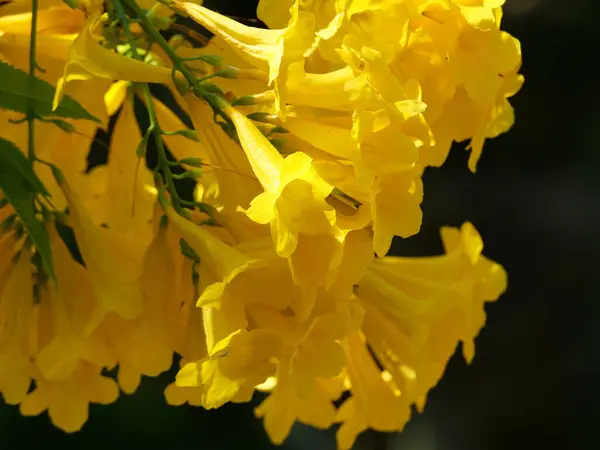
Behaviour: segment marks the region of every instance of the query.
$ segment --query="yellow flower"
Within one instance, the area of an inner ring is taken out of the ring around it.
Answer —
[[[213,121],[213,114],[209,106],[190,95],[186,99],[186,104],[189,108],[190,113],[199,141],[173,147],[176,154],[182,157],[186,156],[206,159],[207,166],[203,168],[204,172],[199,181],[197,194],[201,200],[216,207],[221,220],[237,240],[242,240],[268,234],[268,230],[247,218],[244,212],[249,206],[253,198],[261,193],[261,185],[256,178],[244,153],[239,150],[239,146]]]
[[[44,68],[44,72],[38,72],[39,77],[53,84],[60,78],[68,56],[69,50],[84,22],[84,15],[82,11],[73,10],[61,2],[51,1],[42,2],[38,15],[36,46],[36,59],[39,65]],[[26,72],[29,66],[28,53],[30,43],[31,5],[24,2],[12,2],[8,4],[3,4],[0,10],[0,59],[4,60]]]
[[[178,299],[173,295],[172,290],[176,278],[176,272],[170,252],[167,226],[161,223],[157,227],[155,236],[145,254],[139,288],[142,295],[142,311],[134,320],[126,320],[113,316],[107,317],[101,326],[105,334],[109,335],[116,352],[119,362],[118,383],[126,393],[133,393],[138,387],[142,375],[157,376],[171,368],[173,357],[173,342],[169,334],[169,320],[176,321],[180,311]]]
[[[199,361],[207,356],[206,339],[204,325],[203,309],[196,307],[197,297],[197,289],[192,278],[192,261],[186,258],[180,268],[180,278],[174,297],[183,301],[184,305],[181,312],[179,328],[183,333],[178,351],[182,358],[180,365],[184,366],[188,361]],[[180,387],[174,382],[167,386],[164,393],[168,404],[177,406],[187,403],[196,406],[202,406],[204,390],[202,386]]]
[[[63,381],[69,379],[81,360],[85,360],[100,366],[109,366],[115,363],[101,335],[96,333],[85,337],[81,335],[95,302],[91,284],[86,270],[73,260],[67,248],[57,233],[55,227],[51,226],[49,230],[51,246],[53,251],[53,265],[59,284],[48,282],[40,288],[41,297],[38,309],[40,328],[45,327],[52,329],[51,339],[40,332],[39,351],[34,360],[40,376],[35,378],[50,381]]]
[[[322,387],[318,381],[308,396],[299,396],[289,378],[289,365],[285,362],[281,362],[278,367],[276,375],[277,383],[271,394],[255,410],[256,417],[264,419],[264,427],[272,442],[277,445],[282,444],[289,434],[294,423],[298,421],[320,429],[327,429],[334,423],[336,411],[332,403],[341,395],[341,389],[333,394]]]
[[[398,52],[402,50],[406,42],[408,31],[409,20],[411,16],[410,2],[389,1],[385,2],[368,0],[351,2],[347,12],[349,23],[346,36],[344,40],[344,44],[351,42],[355,45],[368,48],[382,56],[383,60],[388,64],[393,60]]]
[[[314,73],[306,72],[302,63],[290,64],[287,84],[288,100],[290,104],[301,106],[311,106],[317,108],[325,108],[344,111],[352,111],[357,104],[365,105],[365,97],[356,97],[357,87],[363,81],[353,68],[348,66],[327,73]]]
[[[317,120],[310,120],[290,115],[285,124],[289,131],[306,142],[338,159],[339,164],[324,164],[324,157],[314,165],[323,178],[343,192],[353,196],[368,211],[373,222],[375,251],[380,257],[387,253],[394,235],[408,237],[418,232],[421,222],[422,183],[420,178],[423,168],[417,163],[420,157],[419,151],[424,139],[429,142],[430,136],[428,127],[422,124],[420,113],[412,114],[406,119],[391,119],[385,110],[373,111],[357,111],[353,116],[354,120],[353,129]],[[341,164],[352,164],[354,174],[336,175],[343,170]]]
[[[410,416],[410,405],[383,375],[367,349],[364,337],[357,331],[346,338],[343,342],[347,363],[346,371],[351,384],[352,396],[344,401],[337,413],[336,422],[343,422],[337,433],[337,442],[339,450],[346,450],[351,448],[359,434],[369,428],[379,431],[400,431]]]
[[[520,65],[521,57],[520,42],[507,33],[496,29],[485,31],[467,27],[463,31],[459,39],[457,47],[449,59],[457,84],[463,84],[468,94],[474,101],[486,104],[494,102],[503,82],[503,76],[509,73]]]
[[[133,95],[124,101],[113,131],[109,152],[107,165],[101,167],[107,188],[91,211],[97,224],[102,224],[123,235],[128,235],[147,245],[152,238],[152,230],[151,223],[153,209],[156,202],[154,195],[145,188],[154,185],[151,172],[147,169],[145,160],[136,155],[136,150],[142,138],[134,113],[133,102]]]
[[[69,57],[65,67],[63,77],[58,81],[53,108],[56,108],[65,92],[67,85],[75,81],[85,81],[88,90],[94,90],[104,95],[110,86],[112,80],[124,80],[170,84],[172,79],[170,70],[164,67],[145,63],[116,53],[102,46],[100,42],[102,38],[96,31],[109,19],[106,14],[97,13],[89,16],[81,32],[74,41],[69,53]]]
[[[314,39],[314,18],[313,14],[300,8],[300,2],[296,2],[292,9],[292,16],[286,29],[270,30],[249,27],[194,3],[176,1],[174,6],[190,15],[191,18],[226,41],[239,55],[251,64],[269,74],[269,84],[274,83],[277,94],[277,109],[279,113],[285,114],[285,90],[288,65],[294,61],[302,60],[304,55],[312,46]]]
[[[270,330],[282,340],[283,347],[277,356],[280,362],[287,364],[288,372],[285,378],[292,384],[298,395],[305,396],[309,394],[314,387],[317,378],[331,378],[340,374],[344,365],[344,355],[338,341],[360,326],[362,309],[357,303],[348,299],[336,302],[322,294],[319,300],[319,307],[313,311],[309,320],[305,321],[298,320],[298,317],[287,316],[278,311],[261,305],[253,305],[248,308],[250,316],[258,329]]]
[[[463,342],[463,353],[469,363],[474,356],[474,339],[485,322],[484,303],[496,300],[506,289],[506,275],[503,268],[482,256],[483,242],[471,223],[465,223],[460,230],[444,227],[441,232],[446,252],[445,256],[417,258],[388,257],[377,259],[369,266],[356,291],[365,311],[362,333],[384,371],[380,380],[379,370],[375,371],[374,363],[365,361],[356,366],[362,370],[373,364],[370,386],[380,385],[380,394],[357,396],[355,406],[341,407],[339,420],[350,421],[340,429],[340,437],[343,441],[342,448],[348,448],[358,432],[368,427],[383,430],[400,430],[409,417],[408,408],[413,402],[422,409],[428,392],[439,380],[459,341]],[[375,415],[364,417],[365,414],[378,414],[382,404],[388,404],[391,411],[401,406],[405,413],[389,412],[379,418]],[[349,358],[348,370],[355,394],[353,378],[361,375],[352,375]],[[357,351],[352,347],[351,354]]]
[[[3,4],[0,10],[0,15],[14,15],[22,13],[30,13],[32,6],[32,0],[16,0]],[[43,10],[57,6],[63,6],[63,0],[39,0],[39,9]]]
[[[31,253],[28,247],[24,246],[18,254],[18,260],[15,264],[11,259],[15,256],[15,243],[11,236],[2,238],[4,267],[2,267],[2,276],[4,284],[0,298],[0,391],[8,404],[18,404],[26,397],[33,374],[33,365],[31,361],[31,350],[29,338],[29,333],[33,318],[33,276],[31,266]]]
[[[75,432],[80,430],[88,418],[90,403],[110,404],[117,400],[118,394],[118,387],[114,380],[101,375],[101,367],[81,362],[69,378],[63,381],[48,381],[36,378],[36,388],[30,392],[20,405],[21,414],[27,416],[38,415],[47,409],[51,420],[55,426],[67,432]]]
[[[297,151],[284,158],[250,120],[233,108],[227,107],[226,111],[236,127],[241,145],[256,176],[265,190],[252,201],[247,213],[252,220],[261,224],[269,224],[277,252],[282,257],[289,258],[295,281],[307,289],[325,286],[330,278],[327,272],[334,271],[338,264],[344,239],[348,230],[334,227],[336,220],[335,209],[325,201],[334,188],[319,176],[312,159],[305,153]],[[308,258],[316,248],[321,248],[323,257],[321,261],[325,270],[316,270]]]
[[[315,27],[315,38],[310,52],[306,54],[304,62],[310,72],[319,73],[324,73],[330,70],[339,60],[334,50],[341,38],[339,31],[344,25],[348,8],[352,2],[345,0],[324,0],[316,1],[312,0],[297,2],[293,0],[260,0],[258,6],[256,16],[272,29],[284,28],[293,16],[295,4],[299,4],[300,10],[309,11],[314,15]]]
[[[263,193],[253,200],[248,211],[249,217],[259,223],[270,223],[278,253],[284,257],[289,257],[296,249],[300,234],[313,235],[321,235],[330,233],[335,220],[335,212],[324,200],[331,191],[332,187],[320,179],[312,167],[312,160],[308,155],[297,152],[283,159],[278,180]]]
[[[502,5],[505,3],[505,0],[452,0],[454,4],[459,5],[462,14],[467,22],[472,26],[483,30],[487,30],[495,26],[499,26],[501,10]]]
[[[267,251],[260,258],[252,257],[224,243],[201,227],[175,213],[171,207],[167,207],[166,212],[185,240],[197,253],[202,263],[200,273],[205,275],[203,283],[205,288],[198,300],[197,305],[205,308],[204,320],[208,350],[212,349],[216,343],[234,332],[247,326],[246,307],[254,302],[266,305],[277,310],[282,310],[289,306],[294,311],[299,314],[308,314],[311,303],[299,287],[295,286],[286,260],[277,256],[273,251],[269,241],[259,240],[258,244]]]
[[[437,140],[436,151],[444,152],[444,159],[453,140],[458,142],[471,138],[468,148],[471,150],[468,163],[470,171],[475,172],[478,161],[482,153],[485,139],[493,138],[509,130],[514,122],[514,111],[507,99],[518,92],[525,79],[514,71],[506,75],[494,102],[490,104],[483,104],[473,101],[468,95],[465,89],[457,89],[455,95],[444,107],[443,115],[433,124],[432,128]]]
[[[217,343],[207,357],[203,360],[186,364],[179,372],[176,379],[177,386],[184,387],[203,387],[201,397],[203,406],[208,409],[216,408],[233,399],[247,388],[260,384],[275,373],[275,366],[270,360],[277,350],[280,343],[275,334],[261,330],[250,331],[238,330]]]
[[[346,297],[333,298],[325,293],[321,293],[308,321],[300,322],[279,312],[260,306],[253,306],[248,309],[254,325],[260,329],[269,330],[282,339],[282,347],[276,356],[278,368],[274,378],[276,385],[269,396],[255,411],[257,417],[264,417],[265,429],[274,443],[281,443],[289,433],[291,427],[296,420],[321,428],[330,427],[336,417],[332,403],[341,393],[341,386],[331,389],[332,382],[339,378],[345,364],[345,356],[339,341],[359,328],[362,320],[362,309],[358,303]]]
[[[483,147],[484,138],[493,137],[509,129],[513,122],[512,109],[506,99],[518,91],[514,78],[522,80],[517,74],[521,60],[520,42],[500,29],[500,1],[474,1],[466,0],[442,7],[436,4],[427,5],[419,19],[413,21],[416,31],[409,40],[408,50],[401,55],[397,66],[400,71],[423,81],[423,97],[431,109],[425,115],[435,135],[436,146],[429,150],[424,163],[438,166],[443,163],[453,141],[472,139],[469,169],[474,172]]]
[[[127,319],[133,319],[141,313],[141,294],[139,288],[139,280],[142,268],[142,260],[145,249],[144,242],[140,242],[130,239],[115,230],[94,223],[78,194],[73,191],[69,183],[65,181],[61,184],[69,205],[69,225],[73,228],[78,245],[91,278],[95,296],[98,302],[97,309],[89,324],[89,331],[93,330],[104,316],[111,311]]]
[[[339,450],[352,448],[358,435],[369,428],[387,432],[402,430],[414,406],[421,411],[460,341],[467,363],[475,356],[474,340],[485,323],[485,303],[496,300],[507,288],[504,268],[483,256],[483,240],[471,224],[440,230],[446,254],[430,258],[385,257],[395,236],[406,237],[418,233],[422,222],[423,172],[427,167],[442,165],[454,141],[469,141],[469,168],[474,172],[485,141],[510,129],[515,115],[508,100],[522,86],[520,42],[501,29],[503,0],[260,0],[257,14],[271,29],[250,27],[189,1],[174,0],[173,6],[216,35],[206,47],[196,48],[182,36],[173,37],[171,50],[148,34],[149,22],[164,25],[173,11],[153,0],[143,0],[138,6],[150,11],[142,24],[132,22],[131,29],[145,61],[130,56],[132,48],[107,36],[121,26],[100,0],[82,0],[77,11],[55,0],[39,0],[36,74],[57,87],[54,107],[66,92],[105,123],[115,114],[107,164],[88,170],[88,155],[98,125],[73,121],[77,132],[67,134],[50,123],[36,122],[34,170],[52,194],[52,203],[36,203],[35,215],[47,224],[56,279],[49,280],[40,269],[37,251],[11,204],[0,207],[0,388],[7,403],[19,404],[23,415],[37,415],[47,410],[54,425],[70,433],[79,430],[87,420],[89,404],[115,402],[120,390],[133,394],[144,376],[156,376],[170,369],[174,352],[180,355],[180,370],[164,392],[167,403],[217,408],[228,402],[249,402],[256,389],[270,394],[255,410],[273,443],[282,444],[296,421],[323,429],[340,422],[337,438]],[[162,157],[154,176],[137,153],[143,134],[134,111],[135,87],[131,83],[161,83],[171,90],[177,109],[155,98],[147,106],[167,148],[185,169],[203,167],[194,187],[194,199],[211,209],[179,207],[172,184]],[[0,8],[0,59],[28,71],[32,2],[16,0]],[[27,127],[8,124],[22,115],[0,110],[0,134],[25,152],[29,141]],[[83,264],[75,260],[51,218],[55,213],[71,227]],[[188,92],[171,78],[192,75],[200,85]],[[189,117],[199,141],[181,135],[188,123],[178,109]],[[119,367],[116,382],[101,373]],[[334,403],[345,390],[350,392],[338,409]]]
[[[422,220],[422,212],[420,207],[423,197],[423,189],[421,177],[422,169],[419,165],[407,170],[383,175],[378,178],[374,186],[375,193],[371,208],[373,221],[374,237],[374,249],[379,256],[383,256],[388,252],[394,235],[409,237],[419,232]]]

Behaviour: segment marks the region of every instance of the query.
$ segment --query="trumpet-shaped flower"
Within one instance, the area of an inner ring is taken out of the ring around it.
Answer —
[[[291,62],[302,60],[304,55],[311,49],[314,41],[314,16],[311,12],[303,10],[300,6],[300,2],[296,2],[291,10],[292,16],[287,27],[279,30],[269,30],[250,27],[194,3],[176,1],[175,6],[188,14],[191,18],[223,39],[243,58],[251,64],[263,70],[269,74],[269,84],[274,83],[277,94],[277,111],[284,116],[286,99],[285,91],[288,67]]]
[[[39,373],[38,379],[50,381],[63,381],[71,377],[81,360],[85,360],[100,366],[109,366],[115,363],[102,337],[96,333],[86,336],[81,335],[94,305],[93,291],[87,271],[73,260],[67,248],[54,227],[48,227],[53,251],[54,266],[58,284],[47,283],[40,289],[41,295],[38,314],[40,326],[52,330],[50,338],[46,339],[45,333],[40,333],[39,351],[34,360]],[[49,324],[42,324],[45,320]]]
[[[152,229],[151,222],[153,210],[156,201],[155,196],[147,190],[147,186],[153,186],[152,175],[146,166],[145,161],[136,154],[136,150],[142,138],[134,114],[133,101],[125,101],[115,124],[110,146],[107,165],[95,170],[102,170],[106,185],[106,191],[101,194],[91,213],[95,223],[102,224],[124,236],[128,235],[133,237],[144,245],[148,245],[152,238]]]
[[[345,450],[352,448],[358,434],[370,428],[380,431],[400,431],[410,416],[410,405],[400,394],[380,370],[367,348],[364,338],[358,331],[346,338],[343,342],[347,363],[346,368],[351,385],[352,397],[346,399],[337,412],[336,421],[342,423],[337,433],[338,448]]]
[[[294,423],[298,421],[320,429],[327,429],[334,423],[336,412],[333,402],[341,395],[341,389],[337,392],[332,393],[320,385],[322,381],[318,380],[308,396],[299,396],[289,378],[289,364],[284,361],[279,363],[276,375],[277,384],[268,397],[255,410],[255,415],[259,418],[263,418],[264,427],[272,442],[277,445],[281,444],[288,436]]]
[[[91,331],[110,310],[127,319],[134,319],[141,311],[141,294],[138,287],[142,268],[142,260],[145,248],[143,243],[127,239],[125,235],[95,223],[90,216],[78,194],[72,190],[68,182],[63,181],[62,187],[68,201],[70,214],[69,223],[72,227],[76,236],[78,245],[91,278],[95,296],[98,302],[96,312],[89,325]]]
[[[419,258],[387,257],[394,236],[409,237],[421,227],[424,169],[443,164],[453,142],[469,141],[469,169],[474,172],[485,141],[509,129],[515,116],[508,99],[522,86],[520,43],[501,29],[503,0],[260,0],[257,14],[271,29],[246,26],[191,1],[173,0],[170,9],[151,0],[127,1],[125,17],[99,0],[81,0],[73,10],[57,0],[37,1],[36,66],[29,67],[33,2],[16,0],[0,7],[0,59],[57,86],[53,107],[68,93],[106,126],[111,115],[108,163],[92,168],[98,123],[67,119],[74,133],[50,117],[19,126],[29,118],[12,111],[0,111],[0,135],[28,154],[32,168],[52,196],[29,202],[30,215],[0,196],[0,392],[7,403],[20,405],[22,415],[48,414],[54,425],[67,432],[79,431],[88,418],[89,404],[115,402],[120,389],[133,394],[144,376],[156,376],[170,369],[175,352],[180,356],[178,374],[164,392],[167,403],[217,408],[228,402],[249,402],[255,389],[269,394],[255,410],[273,443],[282,444],[296,421],[322,429],[338,422],[338,449],[351,449],[360,433],[370,428],[387,432],[402,430],[414,406],[421,411],[459,342],[467,363],[474,359],[476,338],[486,319],[485,304],[498,298],[507,286],[503,267],[482,256],[483,242],[472,224],[441,230],[445,255]],[[183,27],[170,16],[179,11],[216,35],[205,47],[195,47],[193,29],[164,41],[157,33]],[[155,82],[171,88],[172,98],[135,97]],[[48,235],[54,277],[49,277],[37,246]],[[140,98],[153,128],[141,131],[136,103]],[[149,134],[162,141],[153,175],[145,164],[154,164],[154,138],[143,158]],[[48,232],[30,236],[32,220]],[[75,245],[63,233],[65,224],[72,229]],[[101,375],[116,368],[116,380]]]
[[[382,381],[378,381],[387,399],[398,398],[391,403],[406,408],[405,414],[387,414],[379,419],[357,419],[355,414],[362,415],[373,410],[372,406],[361,404],[351,408],[353,420],[340,409],[340,418],[351,421],[347,427],[349,436],[341,429],[339,434],[351,444],[356,433],[368,426],[379,429],[400,430],[409,417],[408,408],[413,402],[422,409],[428,392],[439,380],[458,342],[462,340],[464,357],[470,362],[474,355],[474,339],[485,322],[484,303],[496,300],[506,288],[506,276],[503,268],[482,256],[483,242],[471,223],[465,223],[460,230],[444,227],[441,232],[447,254],[439,257],[411,258],[386,257],[374,260],[357,287],[356,293],[365,310],[362,332],[384,372],[386,389]],[[385,400],[374,400],[372,405],[380,405]],[[361,399],[357,397],[356,402],[370,400],[366,396]],[[385,420],[396,420],[385,425]]]
[[[121,388],[128,393],[133,393],[137,388],[142,376],[157,376],[170,368],[173,360],[173,342],[169,337],[169,320],[175,320],[179,312],[179,304],[176,297],[172,295],[171,289],[175,282],[176,272],[170,252],[167,226],[161,223],[157,227],[156,233],[144,256],[139,288],[142,296],[141,313],[135,319],[126,321],[114,316],[107,318],[102,325],[103,330],[109,335],[118,357],[119,363],[118,381]]]
[[[320,178],[312,166],[312,160],[308,155],[298,152],[291,155],[284,159],[267,139],[250,120],[231,107],[228,112],[236,127],[240,141],[255,174],[266,191],[253,200],[248,211],[249,217],[256,222],[265,224],[270,223],[278,254],[284,257],[290,257],[296,249],[300,234],[317,235],[330,233],[335,220],[335,212],[325,201],[333,187]]]
[[[180,156],[186,148],[191,152],[190,157],[204,157],[206,161],[206,167],[197,187],[200,200],[213,205],[221,216],[221,220],[238,241],[241,241],[269,233],[252,221],[242,212],[250,206],[250,201],[261,193],[261,185],[254,175],[246,157],[239,151],[239,147],[212,119],[213,114],[209,106],[190,96],[185,99],[199,140],[198,143],[186,143],[185,147],[176,147],[174,151]]]
[[[114,402],[118,396],[118,386],[112,379],[101,375],[101,367],[82,362],[75,370],[69,378],[63,381],[48,381],[36,378],[36,388],[30,392],[20,405],[20,411],[24,416],[38,415],[47,410],[51,420],[55,426],[67,432],[74,432],[80,430],[89,417],[89,403],[109,404]]]
[[[276,367],[270,360],[280,346],[280,342],[275,335],[267,331],[260,330],[250,331],[238,330],[217,343],[205,359],[185,365],[178,374],[176,381],[178,387],[203,387],[201,397],[203,406],[208,409],[216,408],[233,399],[246,389],[262,383],[270,376],[274,374]]]
[[[16,264],[10,263],[3,271],[10,270],[0,297],[0,391],[8,404],[18,404],[26,397],[33,374],[33,365],[31,361],[31,350],[29,339],[29,330],[32,325],[34,304],[33,293],[33,276],[31,268],[31,253],[29,248],[23,247],[19,254]],[[9,255],[15,256],[15,252],[8,252]],[[11,245],[10,236],[6,242]]]
[[[171,71],[167,68],[149,64],[116,53],[100,45],[101,36],[96,32],[108,18],[105,14],[97,13],[89,16],[82,30],[75,40],[69,52],[69,57],[65,67],[63,76],[58,83],[54,100],[54,109],[58,105],[69,83],[77,81],[85,81],[89,90],[92,86],[103,96],[113,80],[126,80],[144,82],[171,83]]]

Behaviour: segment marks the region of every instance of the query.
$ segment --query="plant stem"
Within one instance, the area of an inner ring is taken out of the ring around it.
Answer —
[[[139,83],[142,91],[148,112],[150,123],[149,128],[152,132],[157,149],[158,159],[158,163],[162,173],[168,190],[171,196],[171,200],[174,208],[179,214],[182,211],[181,202],[176,190],[173,176],[170,170],[169,163],[162,138],[163,133],[160,127],[155,111],[151,93],[147,83]],[[134,58],[142,61],[143,59],[138,53],[134,37],[129,27],[129,22],[124,10],[123,6],[120,0],[114,0],[115,12],[121,23],[128,42],[131,47],[132,53]],[[134,0],[133,3],[139,8]]]
[[[169,44],[156,28],[155,28],[150,19],[141,7],[137,4],[136,0],[123,0],[123,1],[136,15],[145,31],[161,48],[168,56],[177,70],[181,72],[191,86],[200,91],[196,77],[190,69],[188,69],[182,59]],[[198,92],[199,95],[202,92]]]
[[[201,87],[198,79],[190,69],[186,66],[184,58],[180,57],[154,26],[150,19],[141,7],[137,4],[136,0],[122,0],[136,15],[140,24],[144,30],[161,49],[167,54],[173,65],[174,70],[178,70],[185,77],[195,94],[203,98],[211,107],[215,113],[220,116],[226,121],[230,120],[228,116],[222,111],[224,105],[230,106],[224,98],[206,91]]]
[[[36,58],[37,23],[38,1],[40,0],[32,0],[31,25],[29,55],[29,76],[30,90],[33,83],[33,79],[37,65]],[[35,122],[34,111],[30,101],[27,114],[28,128],[28,158],[32,163],[36,160],[35,149]]]

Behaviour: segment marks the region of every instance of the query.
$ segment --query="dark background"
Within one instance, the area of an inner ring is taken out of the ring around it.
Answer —
[[[516,110],[516,125],[509,133],[487,143],[476,176],[467,172],[467,153],[457,145],[443,169],[430,169],[425,176],[424,228],[419,236],[395,244],[395,251],[406,255],[439,253],[438,227],[472,220],[485,239],[485,255],[504,264],[509,274],[509,289],[499,302],[488,305],[488,322],[477,341],[477,354],[471,367],[455,354],[441,383],[432,391],[425,413],[415,416],[402,434],[364,433],[356,449],[399,450],[515,450],[536,448],[563,450],[598,449],[597,421],[600,417],[600,396],[596,383],[600,382],[600,329],[595,326],[600,309],[600,283],[596,277],[600,268],[600,182],[596,181],[600,163],[600,109],[600,84],[595,60],[600,57],[599,0],[507,0],[503,27],[522,41],[526,84],[512,102]],[[65,449],[194,448],[203,450],[271,448],[260,422],[253,417],[251,405],[226,406],[214,412],[190,407],[168,407],[161,394],[173,372],[157,379],[146,379],[135,396],[123,396],[115,405],[91,407],[91,419],[79,434],[67,435],[52,427],[47,416],[20,418],[17,408],[0,405],[0,450],[16,450],[59,446]],[[334,431],[322,432],[298,425],[282,449],[335,449]],[[223,13],[240,17],[253,17],[256,1],[214,0],[205,4]]]

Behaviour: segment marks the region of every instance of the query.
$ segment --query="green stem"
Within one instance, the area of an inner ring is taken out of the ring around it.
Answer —
[[[223,106],[227,103],[225,99],[213,93],[207,92],[200,86],[200,81],[186,65],[184,58],[180,57],[154,26],[150,19],[141,7],[137,4],[136,0],[122,0],[137,16],[143,29],[152,39],[167,55],[171,61],[174,69],[179,71],[185,78],[193,89],[194,93],[202,98],[210,105],[214,112],[228,122],[229,118],[222,110]]]
[[[170,59],[177,70],[181,72],[191,86],[201,95],[202,90],[199,88],[196,77],[190,69],[185,64],[182,59],[168,43],[165,39],[155,27],[150,19],[141,7],[137,4],[136,0],[122,0],[136,15],[145,31],[152,39],[156,43],[160,46]]]
[[[173,175],[170,170],[169,163],[162,138],[163,133],[161,129],[157,118],[151,93],[147,83],[139,83],[148,111],[150,123],[149,128],[152,132],[157,149],[158,157],[158,162],[168,190],[171,195],[171,200],[174,208],[179,214],[182,211],[181,202],[176,190]],[[115,11],[122,25],[124,32],[132,51],[134,57],[142,62],[142,57],[138,54],[135,39],[129,27],[129,22],[124,10],[123,6],[120,0],[114,0]],[[133,2],[138,8],[137,4],[134,0]]]
[[[31,24],[29,56],[29,76],[30,88],[33,83],[33,79],[37,65],[36,58],[37,22],[38,2],[40,0],[32,0]],[[35,120],[33,107],[30,100],[27,113],[28,129],[28,157],[31,162],[34,162],[36,158],[35,151]]]
[[[152,39],[169,57],[173,65],[173,70],[177,70],[181,72],[192,88],[194,93],[204,99],[211,107],[215,114],[223,118],[226,122],[230,122],[230,119],[223,109],[231,106],[223,97],[207,91],[200,86],[201,82],[185,64],[185,58],[180,57],[154,26],[151,20],[144,11],[137,3],[136,0],[122,0],[136,15],[140,24],[144,30]]]

